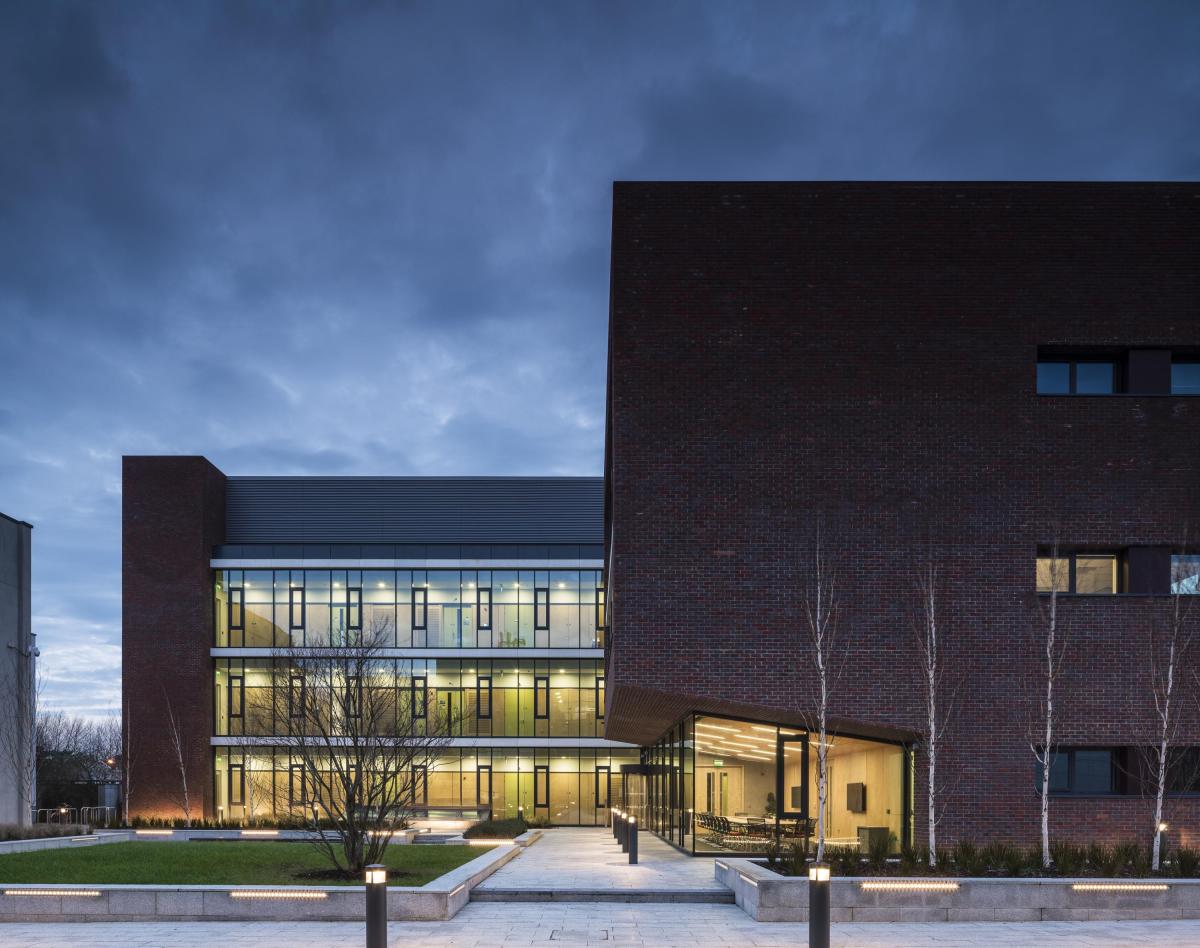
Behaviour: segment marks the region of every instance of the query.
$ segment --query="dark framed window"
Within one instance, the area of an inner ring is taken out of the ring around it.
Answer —
[[[306,689],[305,676],[301,673],[292,673],[289,682],[288,702],[289,708],[289,716],[294,719],[303,718],[306,706]]]
[[[413,586],[412,591],[411,616],[411,626],[414,631],[427,631],[428,601],[428,588],[423,586]]]
[[[350,719],[357,720],[361,718],[363,696],[361,676],[357,675],[349,675],[346,680],[345,714]]]
[[[1178,361],[1171,364],[1171,393],[1177,395],[1200,395],[1200,361]]]
[[[603,720],[605,715],[605,677],[601,675],[596,677],[595,686],[595,715],[598,720]]]
[[[289,590],[289,625],[291,630],[303,630],[305,623],[305,612],[304,591],[302,587],[291,586]]]
[[[476,589],[476,615],[477,621],[476,626],[478,631],[490,631],[492,627],[491,619],[492,591],[491,587],[481,587]]]
[[[309,789],[305,765],[293,763],[289,768],[289,805],[294,806],[307,806],[309,802]]]
[[[550,626],[549,609],[549,587],[535,587],[535,598],[534,627],[536,631],[548,630]]]
[[[595,809],[605,809],[610,806],[611,782],[611,772],[609,766],[597,766],[595,773]]]
[[[534,808],[549,807],[549,765],[536,765],[534,769]]]
[[[1200,746],[1170,748],[1168,752],[1167,781],[1167,792],[1176,795],[1191,795],[1200,794]],[[1147,756],[1147,760],[1154,760],[1153,754]],[[1149,793],[1155,792],[1152,784]]]
[[[1113,595],[1122,591],[1123,571],[1122,555],[1119,551],[1099,552],[1087,551],[1069,552],[1059,551],[1057,559],[1048,552],[1040,552],[1037,557],[1036,584],[1038,593],[1058,592],[1084,595]]]
[[[476,771],[476,805],[490,807],[492,803],[492,765],[480,765]]]
[[[1111,359],[1070,359],[1065,357],[1057,359],[1039,359],[1037,366],[1037,393],[1045,395],[1060,394],[1100,395],[1117,393],[1120,389],[1120,376],[1117,363]]]
[[[549,676],[535,676],[534,681],[534,719],[549,719]]]
[[[428,803],[428,790],[427,765],[416,765],[412,768],[413,788],[413,800],[415,804],[424,805]]]
[[[228,801],[231,806],[244,804],[245,795],[244,764],[231,764],[228,773]]]
[[[1171,578],[1170,591],[1174,594],[1196,595],[1200,593],[1200,554],[1174,554],[1171,558]]]
[[[492,680],[490,676],[481,676],[477,679],[476,688],[476,700],[477,718],[483,720],[492,719]]]
[[[596,592],[596,608],[595,623],[598,631],[607,631],[606,588],[602,585],[598,585]]]
[[[244,677],[240,675],[232,675],[229,680],[229,687],[227,697],[227,714],[230,719],[242,719],[244,714]]]
[[[228,611],[228,626],[230,631],[242,631],[244,627],[244,591],[242,587],[234,587],[229,589],[229,597],[227,605]]]
[[[347,630],[354,632],[362,632],[362,587],[348,587],[347,592]]]
[[[1054,794],[1071,795],[1111,795],[1124,793],[1126,784],[1125,777],[1127,772],[1125,748],[1099,747],[1063,747],[1056,750],[1051,757],[1050,774],[1050,792]],[[1040,765],[1035,768],[1035,787],[1040,793],[1041,785],[1041,770]]]
[[[413,719],[426,719],[428,709],[427,680],[425,676],[417,676],[412,679],[411,693],[412,715]]]

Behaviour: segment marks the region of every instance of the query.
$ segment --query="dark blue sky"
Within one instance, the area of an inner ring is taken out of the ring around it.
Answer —
[[[32,0],[0,5],[0,511],[35,523],[34,595],[48,703],[93,714],[117,707],[120,627],[120,455],[127,453],[201,453],[230,474],[594,474],[601,471],[610,193],[612,179],[936,179],[941,178],[1200,179],[1200,4],[1193,2],[753,2],[612,2],[66,3]]]

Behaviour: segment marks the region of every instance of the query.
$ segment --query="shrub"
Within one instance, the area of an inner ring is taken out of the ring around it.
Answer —
[[[1112,850],[1115,865],[1113,875],[1122,875],[1131,870],[1136,871],[1136,865],[1140,862],[1141,848],[1136,842],[1126,842],[1115,845]]]
[[[0,824],[0,841],[5,841],[50,838],[91,834],[91,828],[81,824],[36,823],[26,826],[15,824]]]
[[[893,833],[885,837],[878,835],[872,837],[868,850],[868,861],[871,867],[875,869],[883,868],[890,853],[895,837]]]
[[[1173,854],[1172,866],[1176,875],[1183,878],[1190,878],[1195,877],[1200,866],[1200,853],[1193,849],[1180,847]]]
[[[1064,876],[1078,876],[1086,863],[1087,851],[1082,847],[1066,842],[1058,842],[1051,845],[1051,856],[1054,867]]]
[[[468,828],[462,835],[469,839],[476,838],[511,839],[524,833],[528,827],[523,819],[517,818],[510,819],[482,821]]]
[[[980,858],[979,851],[975,844],[967,840],[960,840],[955,845],[953,851],[953,860],[956,866],[963,875],[970,876],[980,875],[984,867]]]

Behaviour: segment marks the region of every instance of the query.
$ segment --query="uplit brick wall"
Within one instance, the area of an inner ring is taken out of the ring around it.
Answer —
[[[833,700],[835,715],[857,732],[903,735],[920,729],[921,712],[911,618],[921,550],[932,547],[939,562],[956,705],[943,763],[955,788],[940,839],[1035,841],[1039,812],[1029,740],[1030,688],[1039,684],[1033,558],[1043,543],[1111,548],[1179,544],[1187,527],[1200,535],[1200,399],[1168,396],[1040,397],[1034,393],[1038,346],[1200,349],[1200,187],[1191,185],[1055,184],[791,184],[619,183],[614,194],[607,460],[611,635],[608,663],[608,737],[651,742],[683,712],[698,709],[801,724],[816,694],[799,593],[814,523],[822,513],[827,550],[837,559],[847,662]],[[1145,645],[1151,622],[1166,615],[1168,597],[1122,596],[1100,600],[1063,597],[1059,614],[1070,641],[1060,688],[1062,742],[1125,745],[1147,740],[1152,725]],[[1055,799],[1055,833],[1085,841],[1146,835],[1148,804],[1139,798]],[[1174,838],[1200,844],[1200,805],[1183,800],[1172,817]],[[1185,739],[1200,744],[1196,699],[1183,702]],[[917,837],[924,835],[922,759],[917,760]]]
[[[131,815],[181,817],[181,778],[170,738],[167,710],[168,698],[183,737],[192,817],[213,816],[212,766],[209,739],[213,729],[213,680],[209,650],[213,643],[212,548],[224,540],[225,476],[203,457],[125,457],[123,465],[123,702],[131,721]]]

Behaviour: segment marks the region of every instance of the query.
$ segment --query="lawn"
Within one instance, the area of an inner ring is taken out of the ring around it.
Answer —
[[[0,883],[91,884],[312,885],[322,886],[363,884],[357,881],[304,877],[303,872],[329,868],[329,864],[317,850],[305,842],[133,842],[0,855]],[[487,848],[456,845],[391,845],[386,854],[390,885],[420,886],[484,853]]]

